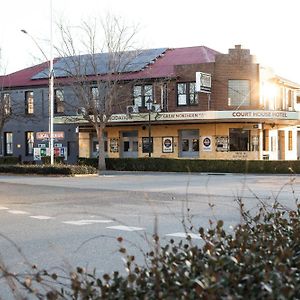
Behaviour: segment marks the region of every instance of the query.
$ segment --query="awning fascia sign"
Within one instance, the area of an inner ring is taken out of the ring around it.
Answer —
[[[300,120],[300,116],[299,112],[277,111],[253,110],[241,110],[237,111],[208,111],[186,112],[169,112],[151,113],[151,121],[184,121],[219,120],[260,120],[264,119],[273,120]],[[149,119],[149,113],[139,113],[137,114],[131,114],[130,116],[126,114],[115,114],[110,117],[109,123],[122,123],[143,122]],[[87,123],[88,121],[84,120],[82,117],[78,116],[71,117],[71,116],[66,117],[60,116],[62,117],[54,117],[54,123],[58,124]]]

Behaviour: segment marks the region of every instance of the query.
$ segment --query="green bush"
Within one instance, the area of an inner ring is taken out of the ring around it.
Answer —
[[[254,160],[210,160],[188,159],[177,159],[155,158],[106,158],[106,165],[108,170],[129,171],[148,171],[171,172],[204,172],[227,173],[251,173],[280,174],[300,174],[300,161],[270,161],[264,160],[260,161]],[[80,159],[78,162],[97,167],[97,159]]]
[[[15,164],[19,163],[19,159],[18,157],[8,156],[2,156],[4,157],[0,157],[0,164]]]
[[[61,165],[56,165],[4,165],[0,165],[0,173],[26,174],[52,175],[65,175],[72,176],[82,174],[93,174],[97,173],[97,170],[91,166],[79,165],[81,166],[73,165]]]
[[[263,204],[257,214],[253,216],[240,204],[240,210],[244,221],[230,232],[226,232],[222,221],[211,222],[210,229],[198,228],[197,233],[202,240],[201,245],[194,245],[190,237],[184,242],[175,243],[173,239],[165,245],[161,245],[158,235],[153,235],[153,247],[146,255],[147,262],[146,266],[140,266],[135,263],[135,257],[129,254],[123,244],[123,239],[119,237],[118,241],[120,245],[119,251],[125,258],[128,275],[123,276],[116,271],[111,274],[105,274],[100,278],[78,266],[66,279],[65,273],[60,274],[43,270],[37,271],[23,278],[18,277],[19,282],[28,290],[41,298],[54,299],[300,299],[300,204],[295,211],[283,209],[277,202],[270,210]]]

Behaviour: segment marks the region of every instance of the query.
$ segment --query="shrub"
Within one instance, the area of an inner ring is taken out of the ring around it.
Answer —
[[[111,170],[128,171],[141,171],[186,172],[205,172],[228,173],[247,173],[290,174],[300,174],[300,161],[264,161],[251,160],[253,161],[245,160],[210,160],[188,159],[177,159],[155,158],[106,158],[107,169]],[[82,162],[98,167],[93,159],[87,159]]]
[[[18,157],[8,156],[2,156],[4,157],[0,157],[0,164],[15,164],[19,163],[19,159]]]
[[[97,170],[91,166],[79,165],[81,166],[73,165],[61,165],[57,164],[59,165],[0,165],[0,173],[5,173],[24,174],[28,174],[51,175],[67,175],[72,176],[82,174],[93,174],[97,173]]]
[[[129,254],[123,245],[123,239],[119,237],[120,246],[119,250],[126,259],[127,276],[122,276],[116,271],[111,274],[104,274],[100,279],[94,273],[90,273],[79,267],[70,274],[69,279],[65,279],[65,274],[51,273],[45,270],[36,271],[25,279],[19,280],[28,290],[41,298],[54,299],[68,298],[73,299],[300,299],[300,205],[294,210],[285,210],[277,203],[270,209],[262,204],[257,214],[253,216],[248,212],[240,201],[240,208],[243,222],[234,228],[232,232],[225,232],[223,221],[211,222],[211,226],[207,230],[201,227],[197,232],[202,239],[202,245],[194,245],[191,239],[177,243],[173,240],[164,245],[160,245],[160,240],[157,235],[153,235],[154,246],[147,254],[147,266],[138,266],[135,262],[135,258]],[[43,283],[48,287],[45,293]]]

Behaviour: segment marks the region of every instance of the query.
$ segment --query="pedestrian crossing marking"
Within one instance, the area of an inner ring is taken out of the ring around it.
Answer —
[[[9,213],[19,215],[24,215],[29,213],[24,211],[18,210],[8,210]]]
[[[34,216],[30,216],[30,218],[39,219],[40,220],[44,220],[53,219],[53,217],[40,215],[32,215]]]
[[[140,231],[145,229],[143,228],[130,226],[119,225],[115,226],[105,227],[108,229],[120,230],[125,231],[131,231],[129,232],[136,231]]]
[[[184,238],[188,238],[188,236],[193,239],[201,239],[200,235],[199,234],[191,233],[179,232],[174,233],[166,234],[166,236],[177,237]]]
[[[103,224],[114,222],[111,220],[73,220],[71,221],[64,221],[61,223],[72,225],[81,226],[85,225],[100,224],[102,223]]]

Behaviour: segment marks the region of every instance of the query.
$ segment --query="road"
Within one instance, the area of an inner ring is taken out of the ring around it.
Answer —
[[[99,274],[116,270],[124,270],[123,262],[118,251],[117,237],[121,236],[126,240],[125,244],[131,254],[136,255],[139,263],[143,263],[143,253],[147,251],[153,232],[158,232],[163,243],[171,238],[178,240],[185,237],[184,223],[188,228],[192,225],[196,228],[200,226],[207,227],[209,220],[223,219],[228,230],[240,221],[239,209],[235,199],[242,198],[248,209],[255,210],[260,199],[271,204],[276,199],[286,206],[293,207],[300,191],[300,176],[281,176],[226,174],[129,173],[113,172],[103,176],[59,177],[25,176],[0,175],[0,251],[2,259],[10,270],[19,272],[34,264],[41,268],[49,268],[62,267],[69,270],[78,265],[91,269],[96,268]],[[202,243],[197,235],[192,235],[194,243]]]

